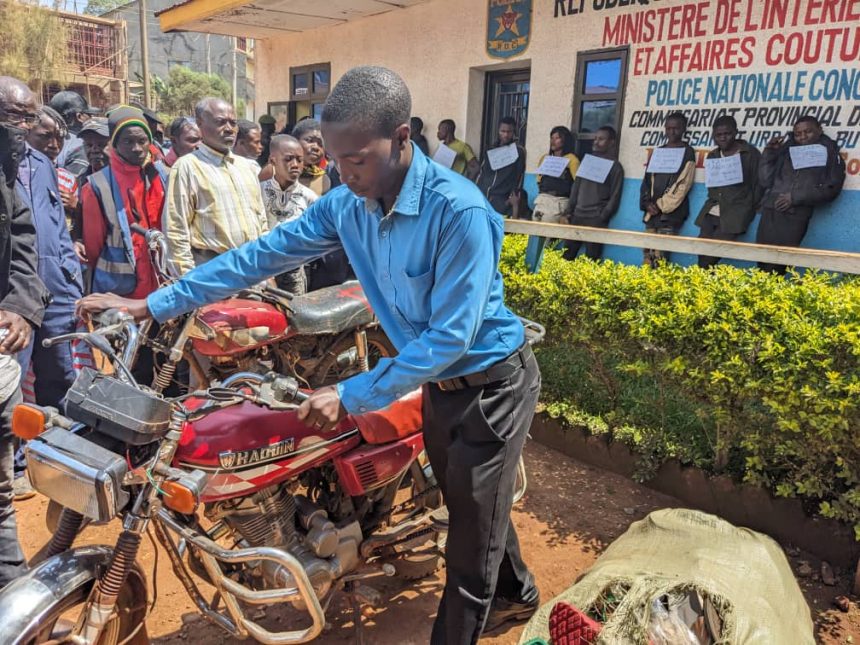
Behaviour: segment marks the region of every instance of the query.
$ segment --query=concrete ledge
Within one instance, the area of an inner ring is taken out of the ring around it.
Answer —
[[[860,554],[860,544],[855,540],[853,530],[838,521],[812,517],[806,513],[800,500],[776,498],[762,488],[735,483],[731,478],[723,476],[710,476],[699,468],[682,466],[678,461],[672,460],[660,466],[656,476],[642,485],[679,499],[687,507],[715,514],[736,525],[749,528],[767,534],[783,544],[791,544],[835,565],[850,569],[857,565]],[[531,437],[542,444],[587,464],[628,477],[632,477],[637,457],[627,446],[619,442],[610,442],[608,437],[591,435],[585,429],[563,427],[560,422],[544,414],[537,414],[531,428]]]

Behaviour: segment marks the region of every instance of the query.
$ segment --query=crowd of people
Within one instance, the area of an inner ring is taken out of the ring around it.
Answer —
[[[13,479],[14,450],[8,429],[11,410],[20,399],[20,383],[30,375],[29,395],[40,405],[60,407],[82,358],[66,343],[44,349],[42,339],[76,331],[75,305],[87,292],[106,292],[141,300],[157,290],[160,283],[145,240],[132,225],[165,231],[173,267],[181,275],[301,217],[316,200],[342,183],[338,167],[327,154],[320,123],[309,117],[277,134],[270,116],[257,123],[238,119],[234,107],[220,98],[204,98],[192,114],[165,124],[154,111],[135,105],[117,105],[101,112],[75,92],[63,91],[42,107],[24,82],[4,76],[0,82],[0,361],[0,588],[25,567],[16,536],[12,499],[30,494],[25,478]],[[733,240],[747,230],[758,211],[762,213],[757,239],[760,244],[796,246],[802,241],[815,207],[838,197],[846,172],[836,145],[813,117],[802,117],[786,139],[773,139],[762,153],[739,138],[736,120],[726,115],[713,123],[714,148],[707,160],[725,162],[720,180],[711,181],[712,164],[707,163],[708,195],[695,220],[703,238]],[[539,159],[538,190],[532,211],[525,196],[526,151],[516,140],[516,120],[506,116],[499,122],[496,143],[480,157],[456,135],[456,124],[449,118],[438,123],[436,161],[472,181],[495,211],[505,216],[605,228],[619,209],[625,173],[617,158],[617,132],[608,126],[594,132],[590,153],[577,158],[573,133],[562,125],[551,130],[548,152]],[[695,179],[696,154],[684,140],[687,119],[680,112],[665,119],[666,144],[653,154],[641,186],[640,203],[647,232],[676,236],[690,213],[690,191]],[[338,250],[275,277],[279,287],[298,295],[354,277],[344,251]],[[413,117],[409,134],[422,165],[429,150],[421,119]],[[666,258],[660,251],[645,249],[644,261],[654,264]],[[584,243],[586,256],[601,257],[601,244]],[[566,242],[565,258],[574,259],[582,244]],[[708,268],[720,259],[702,256],[698,264]],[[780,265],[762,265],[766,270],[785,271]]]
[[[11,411],[21,398],[58,409],[78,370],[92,359],[85,348],[62,343],[49,348],[42,347],[43,339],[77,331],[82,324],[75,312],[75,305],[86,293],[113,293],[131,298],[145,298],[161,284],[145,239],[131,225],[165,231],[173,270],[182,275],[222,253],[256,239],[277,225],[299,218],[310,205],[340,181],[325,154],[319,122],[306,118],[289,134],[275,134],[268,125],[237,119],[233,106],[217,97],[200,100],[193,115],[179,117],[166,125],[156,113],[139,105],[118,105],[97,111],[78,93],[63,90],[43,106],[23,81],[4,76],[0,81],[0,153],[2,172],[0,203],[0,263],[4,268],[0,285],[0,525],[0,587],[20,573],[24,561],[17,542],[11,501],[32,496],[20,449],[16,456],[9,429]],[[335,253],[276,278],[278,286],[296,294],[340,283],[354,276],[343,253]],[[151,366],[142,354],[137,369]]]
[[[831,202],[840,194],[845,178],[845,166],[837,146],[813,116],[801,117],[787,136],[773,138],[762,152],[739,137],[738,123],[731,115],[716,118],[711,129],[716,147],[708,153],[705,163],[708,194],[695,219],[701,238],[732,241],[746,233],[758,212],[762,212],[756,238],[758,244],[794,247],[800,246],[816,206]],[[456,124],[450,118],[439,122],[437,137],[440,143],[434,159],[474,181],[496,211],[506,216],[605,229],[619,209],[624,183],[624,170],[617,158],[618,133],[610,126],[599,127],[591,138],[591,152],[578,159],[573,135],[566,126],[557,126],[550,131],[549,151],[538,160],[538,193],[530,210],[522,187],[526,172],[526,152],[515,140],[516,120],[508,116],[500,120],[496,142],[479,160],[469,145],[455,137]],[[646,233],[677,236],[691,212],[690,193],[695,181],[697,159],[695,150],[685,142],[688,118],[678,111],[665,119],[666,143],[651,156],[640,190],[639,203]],[[420,117],[411,118],[412,140],[426,154],[428,147]],[[669,255],[657,249],[643,249],[643,262],[655,266]],[[584,244],[580,241],[565,241],[564,258],[574,260]],[[593,259],[601,258],[604,245],[586,241],[584,254]],[[702,255],[697,262],[705,269],[719,262],[720,258]],[[760,263],[760,268],[778,273],[786,273],[783,265]],[[548,157],[566,158],[567,163],[545,163]],[[505,148],[511,148],[509,156],[493,155]]]

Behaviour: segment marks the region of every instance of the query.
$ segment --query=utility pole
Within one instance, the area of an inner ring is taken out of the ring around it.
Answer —
[[[238,95],[237,88],[238,79],[237,68],[237,40],[235,36],[232,39],[232,102],[234,109],[238,109],[237,106]]]
[[[145,107],[151,108],[151,85],[149,69],[148,48],[147,23],[147,15],[146,0],[138,0],[139,4],[141,51],[141,58],[144,92],[144,99],[143,103]]]
[[[206,62],[206,71],[207,75],[211,75],[212,72],[211,67],[211,53],[210,34],[206,33],[205,36]]]

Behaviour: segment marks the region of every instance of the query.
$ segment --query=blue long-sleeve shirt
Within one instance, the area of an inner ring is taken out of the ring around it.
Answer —
[[[341,185],[313,204],[300,219],[276,227],[268,234],[237,249],[224,254],[186,274],[181,280],[148,296],[148,307],[153,316],[162,322],[184,312],[228,296],[273,275],[280,274],[342,246],[384,330],[399,351],[397,357],[381,360],[374,369],[337,384],[343,406],[352,413],[382,408],[423,383],[448,379],[484,370],[514,352],[524,341],[523,324],[504,306],[502,278],[497,268],[503,236],[503,223],[472,182],[431,161],[413,145],[413,159],[391,216],[386,217],[377,203],[363,200]]]

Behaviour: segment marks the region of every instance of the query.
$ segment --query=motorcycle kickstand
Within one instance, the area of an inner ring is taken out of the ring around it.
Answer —
[[[352,610],[354,627],[354,637],[356,645],[365,645],[363,627],[363,616],[361,610],[362,604],[356,591],[360,583],[357,581],[348,581],[344,587],[344,591]]]

